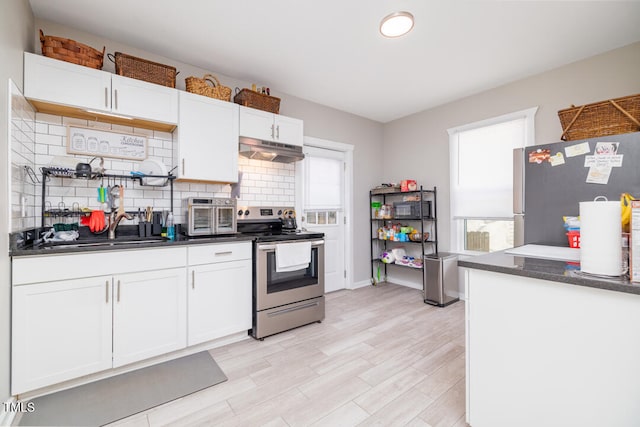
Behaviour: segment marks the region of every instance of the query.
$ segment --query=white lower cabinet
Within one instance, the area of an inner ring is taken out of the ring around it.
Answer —
[[[12,366],[11,390],[13,395],[103,370],[112,367],[112,276],[107,276],[49,282],[13,287]]]
[[[187,347],[249,330],[252,323],[252,243],[242,242],[198,245],[158,249],[114,251],[14,258],[12,264],[12,343],[11,394],[16,395],[176,351]]]
[[[233,243],[191,246],[188,251],[189,274],[188,293],[188,345],[193,345],[214,339],[249,330],[252,324],[252,242]]]
[[[12,342],[11,394],[15,395],[116,367],[186,347],[186,247],[178,248],[115,251],[15,258],[12,262]]]
[[[241,260],[214,264],[202,265],[189,268],[190,280],[189,288],[188,345],[193,345],[235,333],[250,330],[252,325],[251,312],[252,295],[251,290],[251,270],[252,266],[250,260]]]
[[[114,277],[113,314],[113,367],[117,367],[186,347],[186,280],[184,267],[165,270],[118,275]]]

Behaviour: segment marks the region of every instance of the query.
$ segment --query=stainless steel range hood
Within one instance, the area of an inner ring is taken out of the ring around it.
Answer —
[[[254,139],[252,138],[240,137],[239,148],[239,154],[245,157],[252,159],[286,163],[291,163],[304,159],[304,155],[302,151],[302,147],[298,146],[273,142]]]

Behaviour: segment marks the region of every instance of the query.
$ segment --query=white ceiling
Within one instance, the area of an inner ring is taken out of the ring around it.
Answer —
[[[324,0],[105,0],[30,0],[35,17],[56,22],[193,65],[266,86],[282,92],[384,123],[411,114],[640,40],[640,2],[588,1],[534,1]],[[406,37],[387,40],[377,32],[381,18],[396,10],[410,11],[415,17],[415,28]]]

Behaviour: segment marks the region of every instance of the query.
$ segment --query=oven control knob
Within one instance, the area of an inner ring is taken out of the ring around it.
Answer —
[[[249,210],[245,210],[244,213],[245,216],[247,216],[251,213],[250,212]]]
[[[282,210],[278,210],[277,215],[282,215]]]
[[[238,211],[238,216],[242,216],[244,211],[241,209]]]

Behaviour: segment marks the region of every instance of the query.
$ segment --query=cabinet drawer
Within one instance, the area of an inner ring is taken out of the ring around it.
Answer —
[[[12,284],[17,285],[67,279],[105,275],[183,267],[186,265],[186,248],[147,249],[141,249],[72,254],[25,257],[16,258],[12,262]]]
[[[251,242],[240,242],[238,243],[225,243],[209,245],[200,245],[188,247],[188,265],[194,265],[207,264],[214,263],[232,261],[252,258],[252,246]]]

